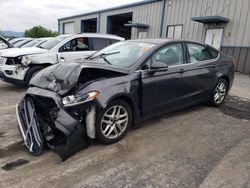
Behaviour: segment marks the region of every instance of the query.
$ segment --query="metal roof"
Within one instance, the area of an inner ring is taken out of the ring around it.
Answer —
[[[204,16],[202,17],[192,17],[191,20],[202,23],[206,24],[209,23],[225,23],[229,22],[229,19],[225,17],[219,16]]]
[[[103,9],[96,11],[94,11],[86,13],[75,15],[67,17],[59,18],[58,21],[60,21],[64,20],[78,17],[91,15],[94,14],[98,14],[104,12],[111,11],[119,9],[127,8],[131,7],[138,6],[146,4],[153,3],[159,1],[163,1],[161,0],[145,0],[141,1],[129,4],[119,6],[115,7],[107,8],[108,9]]]

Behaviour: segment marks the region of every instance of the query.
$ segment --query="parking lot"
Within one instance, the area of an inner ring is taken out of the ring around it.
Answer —
[[[143,123],[141,127],[130,131],[127,137],[118,143],[106,146],[94,143],[88,148],[77,153],[61,164],[57,155],[51,151],[46,151],[43,155],[36,157],[30,156],[21,144],[21,139],[18,132],[15,114],[15,104],[23,95],[26,89],[0,82],[0,115],[1,119],[0,126],[0,187],[117,187],[222,187],[250,187],[250,88],[250,78],[245,75],[236,75],[233,87],[223,106],[216,108],[201,105],[164,116],[160,116]]]

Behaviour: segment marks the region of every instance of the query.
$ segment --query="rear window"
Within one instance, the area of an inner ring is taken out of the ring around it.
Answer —
[[[109,39],[103,38],[90,38],[89,37],[92,48],[92,50],[97,51],[102,49],[108,46],[109,44],[110,46]]]
[[[190,63],[194,63],[207,60],[214,59],[218,57],[219,52],[208,46],[205,46],[197,44],[192,43],[188,43],[187,46],[190,58]]]

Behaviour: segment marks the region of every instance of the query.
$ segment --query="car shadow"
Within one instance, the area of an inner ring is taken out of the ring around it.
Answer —
[[[3,82],[4,81],[0,81],[0,90],[13,91],[24,91],[28,89],[28,87],[26,86],[17,85]]]
[[[202,104],[198,105],[192,106],[185,108],[172,112],[168,113],[164,113],[156,115],[152,117],[146,119],[141,122],[140,123],[133,126],[132,129],[136,129],[147,126],[151,126],[158,123],[164,119],[175,117],[176,117],[190,113],[196,111],[203,109],[206,107],[210,107],[205,104],[203,105]]]

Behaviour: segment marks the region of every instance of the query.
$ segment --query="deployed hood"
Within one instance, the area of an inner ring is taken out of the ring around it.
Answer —
[[[5,50],[1,53],[1,56],[6,57],[16,57],[26,55],[34,54],[38,54],[48,52],[48,50],[35,47],[31,47],[29,48],[12,48]]]
[[[80,74],[81,74],[82,70],[87,69],[92,69],[103,70],[120,73],[128,74],[128,69],[124,68],[117,67],[109,65],[91,62],[85,62],[83,63],[62,63],[54,65],[40,71],[30,82],[30,86],[34,86],[52,91],[53,91],[59,94],[59,95],[63,95],[73,88],[78,82]]]

